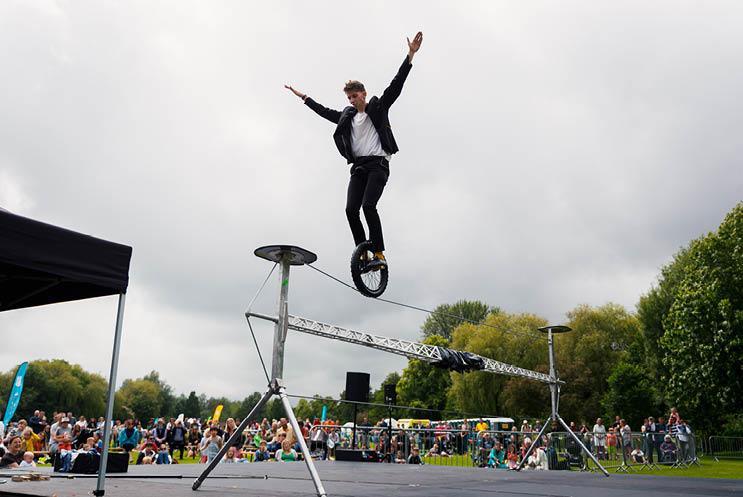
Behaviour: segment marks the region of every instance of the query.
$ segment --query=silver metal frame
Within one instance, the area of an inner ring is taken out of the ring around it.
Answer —
[[[105,494],[105,481],[110,439],[112,430],[113,408],[115,396],[116,377],[120,352],[120,346],[123,324],[123,320],[125,304],[125,293],[119,294],[119,299],[115,331],[108,391],[106,405],[106,414],[103,437],[103,448],[100,460],[97,479],[96,489],[93,491],[93,495],[100,497]]]
[[[575,434],[559,414],[559,402],[560,384],[555,367],[553,337],[553,332],[561,332],[570,331],[569,328],[562,326],[550,326],[539,329],[547,333],[548,337],[549,365],[549,374],[550,378],[549,385],[551,396],[551,415],[545,422],[535,440],[541,439],[548,427],[555,423],[559,423],[572,438],[607,477],[611,475],[608,472]],[[522,469],[530,455],[536,449],[536,443],[532,443],[519,464],[518,470]]]
[[[284,346],[289,326],[288,303],[290,265],[300,265],[306,262],[313,262],[312,253],[298,247],[286,246],[269,246],[256,250],[257,256],[280,263],[282,268],[278,309],[278,318],[270,318],[276,324],[274,333],[271,380],[267,390],[257,404],[243,420],[237,429],[223,445],[219,452],[192,485],[192,490],[197,490],[215,467],[219,464],[228,449],[240,436],[254,415],[275,395],[279,396],[290,423],[297,437],[306,464],[316,489],[318,497],[326,497],[327,495],[320,479],[285,390],[283,382]]]
[[[288,329],[326,338],[339,340],[380,350],[432,363],[440,361],[442,357],[440,347],[411,341],[377,335],[366,332],[349,329],[301,317],[288,315]],[[554,382],[565,384],[559,380],[554,380],[548,375],[501,362],[485,357],[474,355],[483,360],[485,367],[482,371],[513,376],[517,376],[539,381],[550,384]],[[245,316],[259,318],[277,323],[278,319],[261,313],[247,312]]]

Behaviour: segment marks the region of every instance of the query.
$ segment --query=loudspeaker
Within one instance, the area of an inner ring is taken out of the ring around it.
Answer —
[[[396,404],[397,400],[396,399],[396,384],[384,384],[384,398],[386,404]]]
[[[370,376],[368,373],[354,372],[347,372],[346,379],[346,400],[358,402],[368,402],[369,398],[369,388]]]

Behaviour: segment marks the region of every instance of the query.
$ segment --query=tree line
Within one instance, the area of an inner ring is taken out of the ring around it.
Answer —
[[[558,374],[566,383],[561,392],[560,412],[565,419],[592,422],[597,417],[623,416],[635,430],[647,415],[661,415],[674,405],[697,429],[743,435],[743,264],[743,202],[726,215],[718,229],[688,243],[661,270],[656,284],[640,297],[634,312],[612,302],[602,306],[579,305],[565,314],[572,333],[554,336]],[[401,373],[391,372],[377,389],[370,392],[371,402],[384,404],[384,384],[396,384],[397,403],[414,409],[394,412],[395,417],[420,417],[434,419],[483,415],[542,418],[549,414],[549,392],[545,385],[527,379],[480,372],[454,373],[412,359]],[[438,306],[421,326],[421,338],[425,343],[465,350],[539,372],[548,372],[547,343],[535,330],[549,323],[537,314],[513,314],[484,302],[465,300]],[[59,359],[31,361],[17,415],[28,417],[34,409],[70,411],[86,415],[103,415],[106,391],[105,378]],[[239,401],[195,392],[177,395],[155,370],[140,379],[126,379],[116,393],[114,417],[147,419],[160,416],[210,417],[217,405],[224,405],[223,417],[244,417],[262,396],[258,391]],[[299,399],[295,406],[297,417],[319,417],[324,405],[330,418],[348,422],[353,416],[353,405],[317,396]],[[281,402],[274,398],[255,417],[283,417]],[[360,414],[375,420],[389,415],[386,406],[360,408]],[[7,399],[15,370],[0,374],[0,398]]]

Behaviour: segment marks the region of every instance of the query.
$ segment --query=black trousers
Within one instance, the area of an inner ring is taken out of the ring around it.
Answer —
[[[389,177],[389,162],[385,157],[375,156],[359,157],[353,164],[347,193],[346,214],[355,244],[358,245],[366,240],[365,230],[360,218],[360,209],[363,209],[365,218],[369,229],[369,238],[372,243],[372,252],[384,251],[384,244],[381,223],[376,207]]]

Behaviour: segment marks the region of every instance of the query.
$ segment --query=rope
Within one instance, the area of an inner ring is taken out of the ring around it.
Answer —
[[[378,297],[374,300],[376,300],[395,305],[426,313],[437,319],[437,315],[454,318],[472,324],[486,327],[502,331],[500,328],[486,323],[481,323],[465,317],[439,311],[434,311],[417,306]],[[348,288],[360,294],[359,290],[355,287],[328,273],[316,267],[311,264],[307,264],[309,267]],[[529,338],[534,342],[543,337],[530,333],[520,332],[512,330],[505,330],[506,332],[523,336]]]
[[[249,304],[246,313],[246,317],[251,334],[265,375],[267,382],[270,383],[270,378],[259,346],[253,329],[250,321],[250,317],[248,314],[252,308],[252,306],[261,292],[262,292],[265,286],[278,264],[278,262],[276,262],[271,269],[268,274],[261,286]]]

